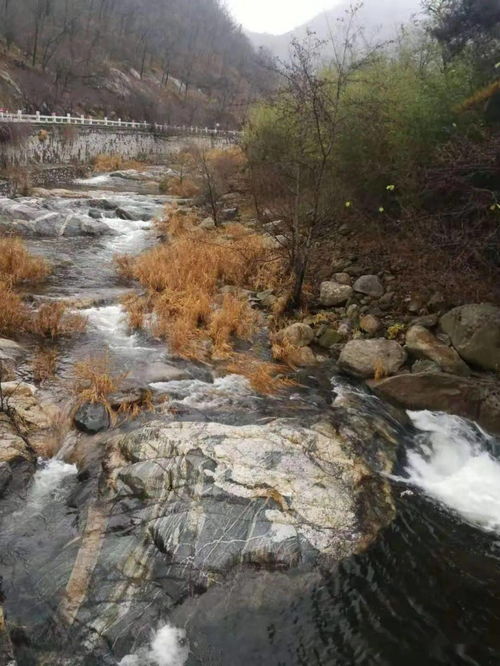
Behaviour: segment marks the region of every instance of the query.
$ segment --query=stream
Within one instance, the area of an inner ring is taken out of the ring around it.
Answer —
[[[414,412],[397,430],[399,447],[393,472],[383,477],[393,492],[396,516],[366,551],[346,558],[334,567],[235,567],[227,577],[203,588],[195,583],[188,593],[177,594],[177,582],[157,559],[143,591],[127,600],[127,615],[114,634],[97,621],[110,596],[108,585],[114,576],[115,566],[99,559],[92,575],[97,592],[78,617],[87,625],[84,633],[76,626],[69,634],[61,630],[59,600],[76,558],[113,557],[121,547],[116,541],[98,547],[87,533],[88,547],[81,547],[82,505],[98,514],[99,506],[92,504],[100,483],[96,478],[101,459],[93,459],[82,473],[69,459],[67,446],[52,460],[40,460],[28,494],[0,500],[0,590],[6,618],[11,626],[17,666],[102,666],[402,666],[499,666],[500,656],[500,443],[473,424],[457,417],[431,412]],[[46,257],[55,266],[52,276],[34,295],[35,300],[69,298],[80,304],[78,311],[88,319],[88,329],[80,339],[64,344],[60,375],[67,379],[76,360],[107,350],[114,366],[138,381],[146,382],[155,395],[167,396],[175,409],[172,421],[250,425],[290,416],[303,423],[328,410],[334,398],[355,399],[353,408],[368,419],[381,417],[393,423],[392,410],[357,386],[333,376],[331,366],[301,373],[300,385],[280,397],[257,397],[242,376],[219,376],[211,368],[173,358],[160,340],[128,330],[120,299],[131,287],[121,283],[111,263],[115,254],[141,252],[156,241],[152,220],[171,199],[149,190],[153,170],[142,180],[103,175],[74,184],[75,198],[25,199],[27,205],[84,213],[101,199],[136,212],[142,219],[124,220],[102,207],[102,219],[114,233],[96,238],[68,237],[29,239],[29,250]],[[135,524],[117,515],[107,532],[132,536]],[[117,498],[135,511],[134,500]]]

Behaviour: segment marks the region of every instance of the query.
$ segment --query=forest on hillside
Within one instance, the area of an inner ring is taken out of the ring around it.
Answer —
[[[213,124],[217,122],[233,126],[241,119],[249,104],[265,87],[268,76],[261,67],[250,43],[218,0],[47,0],[0,0],[0,36],[6,68],[13,83],[8,98],[6,76],[0,89],[0,105],[13,99],[26,110],[56,111],[83,111],[134,118],[184,123]]]
[[[252,110],[245,135],[256,200],[260,210],[272,210],[274,219],[287,219],[287,247],[294,283],[292,303],[300,305],[303,284],[320,270],[329,271],[328,254],[345,244],[355,256],[375,265],[404,270],[409,292],[429,283],[429,292],[438,285],[457,299],[467,297],[490,300],[498,290],[498,269],[500,265],[500,179],[499,158],[500,136],[500,39],[500,5],[486,0],[430,0],[424,3],[424,20],[405,26],[391,42],[366,42],[358,6],[353,5],[338,24],[329,45],[333,56],[326,65],[320,60],[325,46],[314,34],[292,43],[290,60],[281,64],[281,88],[275,95]]]

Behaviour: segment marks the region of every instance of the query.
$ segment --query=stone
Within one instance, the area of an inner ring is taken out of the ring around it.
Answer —
[[[500,371],[500,308],[487,304],[470,304],[455,308],[440,318],[440,325],[443,330],[450,338],[453,346],[465,361],[476,367],[486,370]]]
[[[35,232],[38,236],[49,237],[58,237],[62,235],[64,230],[65,224],[64,218],[59,213],[51,212],[36,219],[34,226]]]
[[[5,338],[0,338],[0,360],[4,359],[8,359],[14,361],[18,361],[24,358],[27,354],[27,350],[22,346],[18,343],[12,340]]]
[[[124,220],[135,221],[148,221],[151,217],[150,213],[144,209],[137,207],[118,207],[115,211],[115,216],[119,218]]]
[[[358,304],[354,303],[352,303],[347,307],[346,312],[346,316],[351,320],[357,320],[361,311],[364,308],[360,308]]]
[[[0,497],[2,497],[12,478],[12,471],[9,463],[5,462],[0,462]]]
[[[265,291],[257,293],[255,297],[260,305],[266,308],[272,308],[275,303],[276,303],[277,297],[272,290],[265,290]]]
[[[118,207],[117,203],[104,198],[98,199],[91,199],[88,201],[89,207],[96,208],[108,211],[114,211]]]
[[[333,277],[334,281],[338,283],[338,284],[342,284],[351,286],[352,284],[352,278],[348,273],[342,272],[340,273],[335,273]]]
[[[325,307],[330,307],[344,304],[353,296],[353,290],[351,286],[341,284],[331,281],[326,281],[321,284],[320,291],[320,304]]]
[[[354,340],[347,343],[342,351],[339,360],[339,368],[346,373],[361,378],[372,378],[379,372],[389,376],[397,373],[406,361],[407,355],[402,346],[397,341],[382,339],[371,339],[369,340]]]
[[[89,217],[93,218],[94,219],[100,219],[104,218],[104,214],[102,210],[94,209],[96,208],[90,208],[88,212]]]
[[[352,264],[345,266],[344,271],[353,277],[358,277],[358,278],[364,274],[366,269],[362,266],[358,264]]]
[[[361,330],[370,335],[374,335],[381,330],[382,324],[380,320],[376,317],[370,314],[367,314],[360,319],[359,326]]]
[[[429,360],[419,359],[412,365],[411,369],[412,373],[438,373],[442,372],[441,368],[434,362]]]
[[[433,328],[438,325],[439,318],[437,314],[431,314],[427,315],[423,315],[419,317],[415,318],[411,321],[411,326],[422,326],[426,328]]]
[[[206,217],[205,219],[200,222],[199,227],[200,228],[204,230],[212,230],[216,228],[216,225],[213,218],[211,217]]]
[[[84,215],[70,214],[72,215],[67,216],[62,234],[66,237],[87,236],[92,236],[96,237],[106,235],[114,235],[117,233],[106,224],[100,220]]]
[[[148,384],[163,383],[173,381],[179,381],[193,378],[191,374],[188,370],[171,364],[160,361],[148,364],[135,370],[127,377],[126,386],[147,386]]]
[[[489,382],[443,373],[424,373],[399,375],[378,381],[368,382],[378,396],[406,409],[421,410],[443,411],[476,421],[487,430],[495,434],[500,434],[500,385]]]
[[[438,339],[426,328],[422,326],[413,326],[407,331],[406,338],[406,348],[412,355],[416,357],[430,360],[437,364],[442,370],[451,374],[466,376],[470,375],[470,370],[455,350],[449,347]]]
[[[110,424],[110,419],[109,414],[105,406],[99,403],[91,403],[87,402],[80,406],[74,417],[74,423],[77,429],[87,434],[95,434],[109,428]]]
[[[226,208],[222,210],[221,215],[222,219],[226,221],[232,221],[236,219],[238,215],[238,211],[239,212],[237,207],[234,207],[230,208]]]
[[[427,307],[431,313],[436,313],[441,312],[447,309],[448,305],[445,296],[440,292],[435,292],[431,297],[427,303]]]
[[[354,284],[354,291],[364,294],[373,298],[379,298],[383,296],[384,292],[384,287],[380,279],[377,275],[362,275]]]
[[[378,301],[378,305],[382,310],[386,311],[390,309],[392,305],[394,298],[394,292],[386,292]]]
[[[318,340],[318,344],[325,349],[330,349],[345,339],[338,331],[332,328],[326,328]]]
[[[314,340],[314,333],[312,328],[306,324],[302,323],[295,323],[278,332],[276,337],[280,341],[285,341],[297,347],[304,347],[309,345]]]
[[[300,367],[305,367],[314,365],[318,362],[315,355],[311,348],[307,346],[304,346],[299,348],[293,356],[293,363]]]

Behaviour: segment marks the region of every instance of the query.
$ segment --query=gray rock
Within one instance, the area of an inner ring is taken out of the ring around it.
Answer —
[[[326,328],[318,340],[318,344],[325,349],[331,349],[341,342],[346,338],[336,330],[332,328]]]
[[[356,377],[367,378],[372,378],[378,373],[388,376],[392,375],[398,372],[405,362],[407,357],[406,353],[400,344],[395,341],[383,339],[373,339],[369,340],[355,340],[348,342],[342,351],[339,360],[339,367],[345,372]]]
[[[118,203],[104,198],[100,199],[90,199],[87,204],[91,207],[108,211],[114,211],[118,207]]]
[[[105,216],[102,210],[94,209],[96,208],[91,208],[88,213],[89,217],[93,218],[94,219],[101,219]]]
[[[438,325],[439,318],[437,314],[430,314],[428,315],[424,315],[416,318],[411,321],[411,326],[422,326],[426,328],[433,328]]]
[[[325,307],[330,307],[345,304],[353,294],[353,289],[348,285],[341,284],[331,281],[326,281],[321,284],[320,291],[320,304]]]
[[[36,219],[35,223],[34,223],[36,235],[49,238],[55,238],[61,236],[64,230],[65,224],[65,220],[59,213],[51,212]]]
[[[312,328],[306,324],[297,322],[278,332],[276,338],[281,341],[286,341],[292,345],[299,347],[306,347],[314,340],[314,333]]]
[[[437,364],[442,370],[451,374],[466,376],[470,375],[470,370],[466,363],[462,360],[455,350],[449,347],[438,339],[426,328],[422,326],[413,326],[407,331],[406,338],[406,347],[411,354],[416,357],[430,360]]]
[[[124,220],[137,221],[146,221],[150,220],[151,216],[150,212],[147,211],[138,207],[132,207],[129,206],[125,207],[118,207],[115,211],[115,216],[119,218]]]
[[[12,478],[12,471],[10,465],[6,462],[0,462],[0,498],[4,494]]]
[[[500,371],[500,308],[487,304],[472,304],[458,307],[445,314],[440,320],[440,325],[444,332],[449,335],[454,347],[463,359],[472,365],[487,370]]]
[[[85,215],[72,214],[66,217],[64,228],[62,233],[65,237],[88,236],[92,236],[96,237],[106,235],[114,235],[117,233],[103,222]]]
[[[497,398],[500,394],[500,385],[489,382],[442,373],[424,373],[420,374],[406,374],[388,378],[378,382],[368,382],[376,394],[398,406],[414,410],[425,410],[442,411],[474,420],[487,430],[496,434],[500,434],[500,402]]]
[[[79,407],[74,417],[74,425],[81,431],[88,434],[95,434],[110,427],[110,418],[107,410],[105,406],[99,403],[85,403]]]
[[[373,298],[379,298],[383,296],[384,292],[384,287],[380,279],[377,275],[362,275],[354,284],[354,291],[367,295]]]
[[[392,292],[386,292],[378,301],[378,305],[382,310],[386,311],[390,309],[392,305],[394,298],[394,293]]]
[[[184,380],[193,378],[190,372],[185,369],[176,366],[172,364],[156,361],[136,370],[126,378],[126,386],[146,386],[150,384]]]
[[[438,373],[442,372],[441,368],[434,362],[429,360],[419,359],[412,365],[411,369],[412,373],[420,374],[421,373]]]
[[[351,286],[352,284],[352,278],[348,273],[342,272],[340,273],[335,273],[333,277],[333,280],[339,284],[342,284]]]

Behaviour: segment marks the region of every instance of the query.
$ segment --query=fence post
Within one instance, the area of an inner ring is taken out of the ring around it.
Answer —
[[[40,112],[38,111],[36,111],[36,122],[40,122]]]
[[[17,111],[18,119],[21,120],[22,118],[22,111],[20,110]]]
[[[118,120],[118,126],[121,126],[121,122],[122,122],[120,117]]]
[[[104,123],[107,127],[108,123],[108,119],[106,116],[104,119]]]

